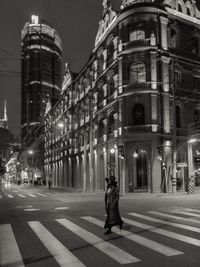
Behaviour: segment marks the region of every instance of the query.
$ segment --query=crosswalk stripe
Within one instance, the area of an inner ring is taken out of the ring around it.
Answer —
[[[148,211],[148,213],[156,215],[163,217],[172,219],[179,220],[187,222],[190,222],[188,223],[193,222],[199,224],[200,224],[200,221],[195,219],[190,218],[186,218],[178,216],[172,215],[165,213],[153,211]]]
[[[31,221],[33,222],[28,222],[29,225],[36,234],[40,240],[51,254],[52,254],[55,259],[59,264],[62,267],[70,266],[75,267],[81,267],[86,266],[76,257],[58,240],[39,222],[37,221]]]
[[[18,194],[18,196],[22,198],[26,198],[26,196],[22,194]]]
[[[186,212],[175,210],[169,212],[174,213],[175,213],[179,214],[192,216],[195,217],[200,217],[200,214],[196,214],[191,212]]]
[[[37,196],[31,193],[27,193],[25,194],[31,197],[35,197],[33,198],[37,197]]]
[[[8,224],[4,224],[0,225],[0,266],[17,266],[22,267],[24,266],[22,258],[13,232],[11,226]]]
[[[106,241],[102,239],[82,228],[78,226],[70,221],[66,219],[56,219],[56,221],[80,237],[110,257],[121,264],[127,264],[136,262],[140,261],[139,259],[120,249]]]
[[[185,208],[185,210],[196,212],[200,212],[200,210],[188,208]]]
[[[14,198],[14,196],[10,194],[7,194],[7,197],[10,198]]]
[[[47,197],[45,194],[39,193],[35,193],[35,194],[40,196]]]
[[[123,230],[118,229],[120,228],[114,227],[113,226],[112,231],[124,237],[151,249],[166,256],[173,256],[183,254],[183,253],[177,250],[161,244],[161,243],[154,241],[148,239],[139,235],[131,233],[131,232]],[[92,223],[101,227],[103,227],[105,223],[93,217],[87,216],[84,217],[82,217],[83,219],[88,221]]]
[[[152,232],[157,233],[164,236],[170,237],[170,238],[185,242],[196,246],[200,246],[200,240],[198,239],[186,236],[187,235],[177,234],[177,233],[162,229],[138,222],[132,220],[126,219],[124,218],[123,220],[127,223],[134,226],[147,230]]]
[[[164,220],[158,219],[148,216],[135,213],[129,213],[129,215],[140,218],[153,222],[162,223],[166,225],[168,225],[183,229],[195,232],[200,233],[200,228],[187,225],[177,223],[173,222],[171,222]]]

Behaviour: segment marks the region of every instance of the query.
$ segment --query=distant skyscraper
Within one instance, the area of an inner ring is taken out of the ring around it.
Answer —
[[[4,103],[4,115],[3,119],[0,119],[0,128],[4,128],[7,129],[8,127],[8,120],[7,113],[6,104],[6,100]]]
[[[62,45],[61,39],[55,30],[45,22],[41,20],[38,16],[33,15],[30,22],[26,23],[22,31],[22,42],[21,65],[22,69],[21,84],[21,136],[23,141],[30,129],[34,128],[40,124],[42,115],[44,114],[47,101],[50,98],[54,105],[60,94],[61,86],[61,67]]]

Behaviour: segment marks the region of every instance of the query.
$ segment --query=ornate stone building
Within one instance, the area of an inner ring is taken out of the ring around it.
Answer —
[[[188,181],[187,154],[188,124],[199,121],[200,107],[199,103],[200,93],[200,13],[194,1],[172,0],[122,0],[121,11],[117,12],[113,10],[111,1],[103,0],[103,12],[96,38],[94,47],[89,60],[81,71],[76,75],[71,72],[67,64],[62,90],[62,94],[56,105],[47,112],[45,119],[45,170],[53,172],[54,186],[64,186],[74,190],[87,191],[100,190],[104,189],[104,178],[111,174],[117,177],[121,192],[166,192],[181,189],[186,190]]]

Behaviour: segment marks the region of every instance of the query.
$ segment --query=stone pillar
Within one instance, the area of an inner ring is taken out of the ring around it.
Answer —
[[[168,19],[164,17],[160,17],[161,29],[161,48],[165,50],[168,50],[168,33],[167,29]]]
[[[150,52],[151,58],[151,88],[155,90],[157,90],[157,64],[156,55],[157,57],[156,51],[152,51]]]
[[[163,124],[165,134],[166,133],[170,133],[170,104],[169,87],[169,65],[170,59],[166,57],[162,57],[162,84],[163,86],[162,102]]]

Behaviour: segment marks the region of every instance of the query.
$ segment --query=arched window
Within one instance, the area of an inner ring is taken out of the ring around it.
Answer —
[[[191,16],[191,12],[188,6],[186,10],[187,14],[187,15]]]
[[[145,123],[145,110],[143,105],[138,103],[136,104],[135,105],[132,110],[132,124],[135,125],[144,125]]]
[[[136,64],[134,63],[129,66],[129,79],[130,83],[137,83],[146,82],[146,68],[144,63],[140,63]]]
[[[170,31],[170,45],[172,48],[176,48],[177,44],[177,31],[175,29],[171,28]]]
[[[178,104],[176,107],[176,127],[179,128],[181,127],[181,108]]]
[[[112,134],[114,132],[115,126],[115,122],[114,115],[113,114],[109,116],[108,123],[108,134]]]
[[[178,11],[181,12],[182,12],[182,7],[180,3],[178,5]]]

